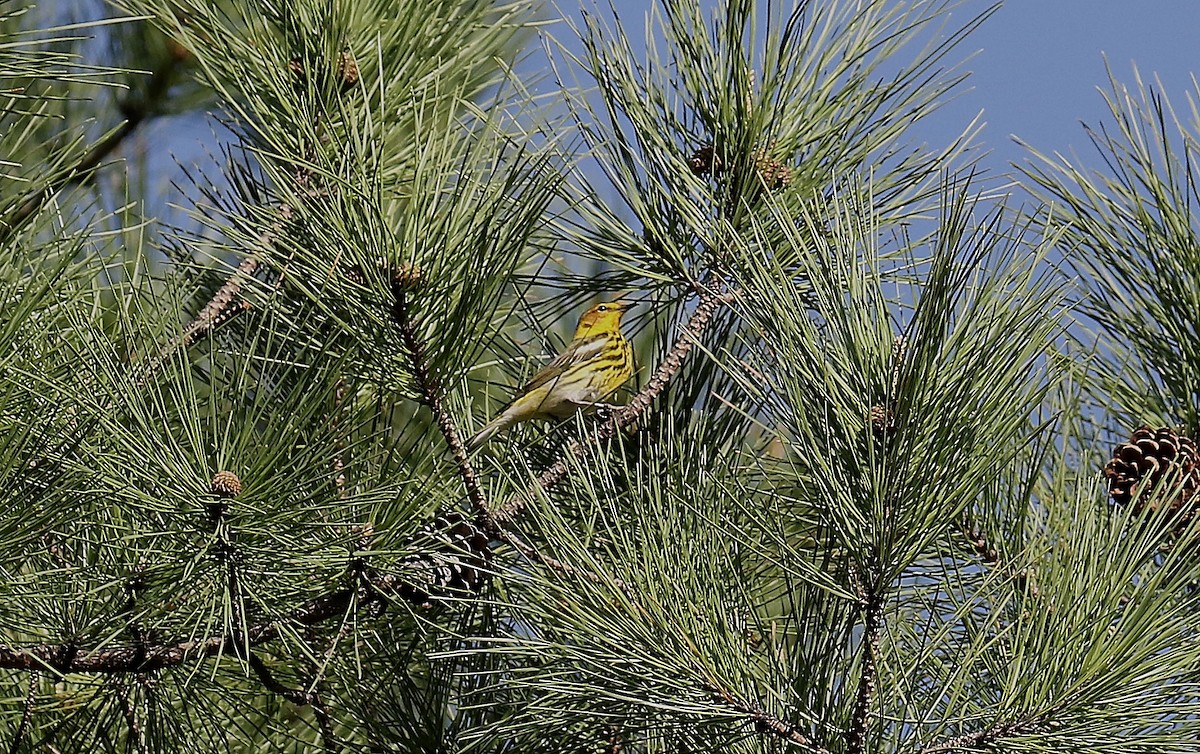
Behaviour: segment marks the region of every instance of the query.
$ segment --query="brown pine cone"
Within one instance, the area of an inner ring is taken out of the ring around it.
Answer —
[[[1112,457],[1103,470],[1111,496],[1116,504],[1129,505],[1142,491],[1143,497],[1137,500],[1137,510],[1148,505],[1154,510],[1160,502],[1168,502],[1173,511],[1189,504],[1200,483],[1200,455],[1193,440],[1169,428],[1154,428],[1143,426],[1136,429],[1129,441],[1116,445]],[[1145,497],[1170,473],[1176,474],[1175,481],[1182,485],[1178,495],[1168,500],[1152,500]]]

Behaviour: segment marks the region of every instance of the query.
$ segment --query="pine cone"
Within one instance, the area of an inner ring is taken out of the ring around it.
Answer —
[[[405,566],[424,574],[425,578],[418,584],[405,583],[396,591],[411,604],[428,607],[449,596],[468,596],[480,593],[487,579],[486,569],[491,557],[490,538],[466,516],[457,512],[443,512],[418,532],[416,539],[427,543],[428,551],[406,557]]]
[[[337,65],[337,73],[343,90],[348,90],[358,81],[360,74],[359,67],[356,59],[349,49],[345,49],[339,53]]]
[[[755,155],[755,165],[759,175],[765,185],[772,190],[776,190],[786,187],[792,179],[792,170],[790,166],[773,157],[766,150],[759,150]]]
[[[398,296],[402,293],[409,292],[420,288],[424,282],[424,272],[414,264],[402,263],[392,273],[392,283],[393,293]]]
[[[887,407],[883,405],[874,405],[870,411],[870,421],[873,433],[878,437],[884,437],[895,429],[895,417],[893,412]]]
[[[287,66],[288,71],[294,78],[294,86],[298,89],[302,89],[306,82],[307,75],[303,61],[298,57],[293,57],[288,61]]]
[[[694,174],[702,177],[712,174],[721,174],[724,169],[724,164],[721,158],[715,152],[713,142],[707,142],[694,152],[689,159],[689,166]]]
[[[1171,510],[1177,510],[1189,503],[1200,483],[1200,455],[1193,440],[1169,428],[1154,428],[1143,426],[1136,429],[1129,441],[1119,444],[1114,450],[1112,459],[1105,466],[1103,472],[1108,484],[1110,494],[1116,504],[1129,505],[1140,491],[1147,492],[1155,488],[1170,473],[1178,475],[1175,479],[1182,487],[1177,497],[1169,501]],[[1152,501],[1142,498],[1137,501],[1138,511],[1149,503],[1153,510],[1160,501]]]
[[[234,473],[224,470],[216,473],[211,481],[210,488],[212,493],[223,499],[231,499],[237,496],[241,492],[242,486],[241,480]]]

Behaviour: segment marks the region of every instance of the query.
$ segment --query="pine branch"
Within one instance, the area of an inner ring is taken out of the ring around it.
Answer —
[[[1009,573],[1014,582],[1016,590],[1020,593],[1028,592],[1033,597],[1038,597],[1039,591],[1035,581],[1031,581],[1031,569],[1027,568],[1018,571],[1013,569],[1010,563],[1002,555],[994,542],[964,514],[958,524],[959,531],[982,562],[989,565],[1006,569]]]
[[[694,345],[700,341],[713,316],[720,308],[737,298],[737,291],[723,294],[706,291],[701,293],[699,304],[687,322],[682,333],[642,390],[617,412],[611,422],[606,422],[589,435],[587,442],[573,440],[567,444],[565,455],[542,472],[537,479],[537,487],[544,490],[553,487],[565,478],[569,470],[568,459],[580,457],[585,451],[586,445],[598,445],[614,437],[618,432],[634,425],[648,410],[654,401],[666,388],[670,381],[680,369]],[[486,520],[495,536],[513,522],[527,503],[530,493],[518,493],[490,512]]]
[[[139,754],[150,754],[143,730],[137,719],[136,711],[131,701],[132,689],[121,684],[117,691],[117,697],[128,727],[130,736],[137,744]]]
[[[877,657],[882,627],[882,607],[880,597],[874,593],[868,593],[864,613],[864,634],[862,640],[862,665],[850,727],[846,734],[849,754],[864,754],[869,712],[877,683]]]
[[[302,707],[306,706],[311,707],[317,722],[325,751],[330,753],[338,751],[338,744],[332,730],[331,716],[328,707],[316,690],[306,691],[289,687],[277,680],[263,660],[256,654],[252,652],[246,656],[250,667],[266,689],[282,697],[292,704]]]
[[[314,660],[310,660],[309,665],[311,675],[310,684],[311,690],[308,694],[309,702],[317,722],[323,746],[327,754],[335,754],[342,750],[333,730],[332,715],[328,705],[319,691],[319,687],[324,676],[324,670],[332,658],[340,641],[345,637],[350,628],[351,624],[344,621],[324,654],[323,661],[320,665]]]
[[[162,346],[154,358],[140,367],[140,379],[145,379],[158,370],[165,361],[178,350],[188,348],[199,340],[205,333],[226,323],[238,314],[249,309],[250,303],[236,299],[247,279],[257,271],[260,263],[256,256],[250,256],[245,259],[190,323],[186,326],[181,334]],[[264,233],[264,239],[269,240],[271,236]]]
[[[307,706],[310,701],[309,695],[298,689],[288,687],[277,680],[266,665],[258,655],[252,652],[247,655],[248,664],[265,688],[275,694],[298,706]]]
[[[141,367],[141,378],[145,379],[160,368],[163,363],[178,350],[187,348],[196,343],[204,334],[225,324],[239,314],[252,308],[250,302],[239,298],[243,286],[258,270],[262,263],[257,253],[252,253],[244,259],[197,315],[184,329],[182,333],[161,347],[155,357]],[[292,207],[281,203],[278,207],[279,217],[260,234],[256,244],[261,248],[271,247],[284,233],[285,225],[294,219],[295,213]],[[307,186],[310,180],[308,168],[299,168],[294,176],[298,185]],[[324,189],[311,189],[304,194],[305,199],[315,201],[326,195]],[[283,276],[281,272],[275,288],[281,284]]]
[[[327,754],[335,754],[343,750],[333,732],[332,719],[328,706],[320,695],[315,691],[310,695],[311,703],[321,736],[323,748]]]
[[[405,288],[411,275],[396,275],[393,281],[393,295],[392,320],[397,327],[408,356],[411,371],[423,403],[430,409],[458,467],[468,498],[477,514],[486,520],[488,507],[485,496],[475,471],[468,457],[467,450],[456,424],[445,407],[441,386],[430,371],[425,346],[418,333],[410,311],[410,304]]]
[[[118,128],[106,138],[91,147],[73,167],[61,173],[48,184],[22,201],[9,220],[0,226],[0,244],[7,242],[57,194],[71,185],[83,185],[93,179],[97,171],[108,157],[117,150],[138,127],[156,114],[161,101],[167,94],[171,80],[180,61],[171,56],[165,65],[152,73],[148,82],[144,99],[137,102],[127,100],[122,102],[120,107],[124,120]]]
[[[334,428],[337,439],[331,464],[338,500],[345,500],[348,494],[346,470],[347,440],[348,431],[345,420],[345,401],[348,387],[344,379],[339,378],[336,384],[334,402]],[[366,549],[365,545],[359,549]]]
[[[756,730],[761,733],[768,733],[788,742],[799,745],[813,754],[832,754],[832,752],[811,739],[796,725],[774,716],[755,703],[742,699],[711,682],[705,685],[716,701],[723,704],[745,716],[753,723]]]
[[[985,730],[961,735],[943,742],[922,748],[918,754],[949,754],[962,751],[972,752],[993,751],[1002,740],[1012,737],[1043,733],[1056,727],[1053,723],[1042,723],[1035,720],[1018,723],[1007,723],[999,724]]]
[[[636,594],[632,586],[623,580],[619,579],[605,579],[593,572],[581,569],[548,555],[544,555],[526,542],[510,529],[505,529],[497,532],[496,536],[501,541],[513,547],[531,560],[541,564],[568,577],[581,578],[598,585],[611,585],[622,591],[628,596],[632,597]]]

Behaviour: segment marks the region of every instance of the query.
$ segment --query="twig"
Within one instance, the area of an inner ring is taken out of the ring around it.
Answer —
[[[697,307],[686,324],[682,333],[642,390],[617,412],[612,421],[604,424],[588,437],[588,444],[596,445],[614,437],[618,432],[635,424],[650,407],[680,369],[692,348],[701,338],[713,316],[721,306],[733,300],[738,293],[719,294],[711,292],[703,292]],[[565,455],[538,475],[537,486],[541,489],[548,489],[561,481],[569,471],[568,459],[581,456],[585,449],[585,443],[574,439],[567,446]],[[517,493],[491,512],[488,518],[495,531],[504,529],[516,518],[527,503],[530,495]]]
[[[1025,568],[1018,570],[1013,569],[1011,563],[1004,559],[996,546],[965,514],[958,523],[959,532],[967,541],[980,560],[990,565],[1004,568],[1012,578],[1016,589],[1020,593],[1026,593],[1035,598],[1039,596],[1039,590],[1035,580],[1031,578],[1033,574],[1030,568]]]
[[[810,739],[797,725],[781,719],[771,714],[755,703],[742,699],[710,682],[704,685],[715,700],[745,716],[753,723],[756,730],[761,733],[768,733],[807,749],[812,754],[833,754],[830,750]]]
[[[882,626],[882,611],[879,596],[868,592],[864,612],[864,634],[862,640],[862,665],[850,727],[846,733],[848,752],[852,754],[862,754],[865,750],[865,743],[868,717],[877,682],[877,657]]]
[[[311,706],[318,724],[326,754],[336,754],[340,745],[333,731],[332,717],[329,707],[318,690],[324,677],[325,671],[335,652],[339,643],[351,632],[353,624],[349,621],[343,621],[319,663],[314,659],[309,661],[309,670],[311,675],[309,697]],[[310,636],[309,641],[315,645],[316,640]]]
[[[985,562],[991,565],[998,565],[1001,561],[998,549],[993,545],[981,531],[975,527],[969,519],[964,516],[959,522],[960,533],[964,536],[976,554]]]
[[[298,689],[293,689],[284,685],[275,678],[270,670],[257,654],[250,652],[247,657],[248,664],[265,688],[292,703],[299,706],[305,706],[309,704],[309,695]]]
[[[22,718],[14,735],[10,749],[10,754],[16,754],[21,747],[22,742],[28,730],[31,719],[33,705],[36,698],[36,690],[41,677],[39,672],[35,671],[30,674],[27,696],[23,707]]]
[[[410,368],[423,402],[431,411],[456,463],[470,502],[477,515],[486,518],[488,514],[486,498],[467,453],[466,448],[455,422],[446,409],[440,385],[430,370],[426,351],[411,315],[408,296],[401,283],[394,280],[392,316],[408,355]]]
[[[178,350],[188,348],[196,342],[207,332],[226,323],[238,314],[251,308],[249,303],[236,298],[247,280],[257,271],[260,263],[256,256],[250,256],[243,260],[239,267],[230,274],[226,281],[197,315],[184,329],[182,333],[161,347],[158,353],[150,360],[139,366],[139,382],[145,379],[158,370],[167,359]]]
[[[334,734],[332,723],[332,717],[328,707],[321,696],[314,691],[311,695],[311,704],[319,729],[326,754],[337,754],[340,745]]]
[[[338,500],[345,500],[347,496],[346,455],[345,400],[347,387],[345,380],[339,377],[335,388],[334,407],[335,415],[333,420],[336,439],[331,469],[333,472],[336,492]]]
[[[230,274],[224,283],[190,323],[184,329],[182,333],[161,347],[155,357],[141,366],[141,379],[145,379],[159,368],[163,362],[179,349],[189,347],[198,341],[205,333],[227,323],[239,314],[252,308],[251,303],[238,297],[245,284],[258,270],[262,263],[256,252],[248,256]],[[279,217],[260,233],[256,244],[261,248],[267,248],[275,243],[275,239],[283,235],[286,224],[294,220],[295,214],[292,207],[281,203],[278,207]],[[310,191],[304,196],[314,200],[324,195],[322,191]],[[297,175],[297,180],[303,183],[306,179],[306,173],[302,172]],[[276,290],[283,279],[282,271],[276,285]]]
[[[139,754],[150,754],[144,732],[137,720],[136,710],[131,700],[132,688],[126,688],[125,683],[120,683],[117,689],[117,696],[131,736],[137,743]]]
[[[1036,721],[1026,721],[1018,723],[1003,723],[984,730],[961,735],[943,742],[922,748],[918,754],[949,754],[960,751],[978,751],[994,749],[993,745],[1001,740],[1009,737],[1041,733],[1054,728],[1055,724],[1047,724]]]
[[[250,652],[247,658],[249,665],[265,688],[297,706],[308,706],[312,708],[322,738],[323,746],[326,752],[332,753],[337,751],[337,742],[332,729],[331,716],[328,707],[315,689],[311,691],[305,691],[288,687],[276,679],[267,666],[257,654]]]

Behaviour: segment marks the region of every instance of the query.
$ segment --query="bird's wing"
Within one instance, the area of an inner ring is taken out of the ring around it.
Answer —
[[[532,379],[516,393],[517,397],[523,395],[544,385],[562,374],[571,367],[589,360],[597,356],[603,349],[608,339],[607,334],[584,339],[571,341],[560,355],[536,373]]]

